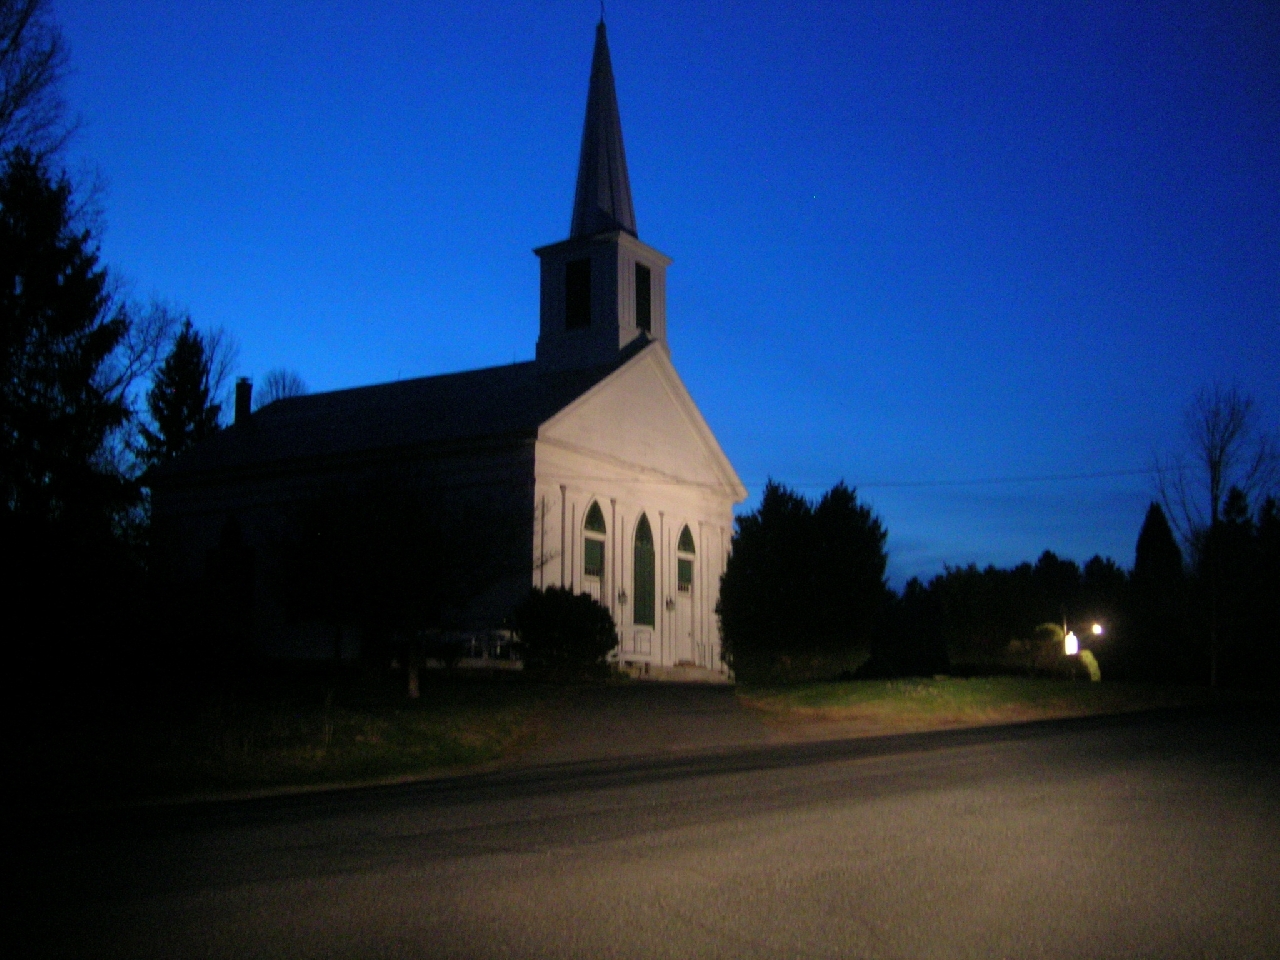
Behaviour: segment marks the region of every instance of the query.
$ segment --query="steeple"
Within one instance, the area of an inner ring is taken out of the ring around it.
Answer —
[[[603,16],[597,25],[570,236],[576,238],[619,229],[637,236],[619,114]]]
[[[597,27],[570,238],[535,250],[541,262],[540,332],[536,353],[538,362],[549,370],[578,368],[612,362],[631,344],[653,342],[666,347],[665,276],[670,259],[637,238],[609,51],[603,19]]]

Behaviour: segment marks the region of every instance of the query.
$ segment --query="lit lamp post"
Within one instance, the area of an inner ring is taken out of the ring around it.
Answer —
[[[1072,656],[1079,654],[1079,641],[1073,631],[1067,630],[1064,622],[1064,645],[1065,655]],[[1103,635],[1103,627],[1096,622],[1091,625],[1090,631],[1093,636],[1097,637]]]

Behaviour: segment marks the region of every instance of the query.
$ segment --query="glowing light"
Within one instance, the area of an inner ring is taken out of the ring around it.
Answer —
[[[1103,628],[1099,623],[1094,623],[1091,628],[1091,631],[1094,636],[1099,636],[1103,634]]]
[[[1079,654],[1079,646],[1078,639],[1073,631],[1068,631],[1065,636],[1065,653],[1070,656]]]

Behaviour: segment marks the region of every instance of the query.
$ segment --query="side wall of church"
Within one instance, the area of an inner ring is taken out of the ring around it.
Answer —
[[[469,516],[484,517],[486,527],[474,534],[496,542],[509,555],[484,593],[472,598],[463,614],[464,626],[495,627],[525,592],[530,577],[529,545],[532,539],[533,441],[515,443],[349,458],[322,463],[275,464],[204,477],[180,477],[157,486],[152,495],[160,563],[172,582],[192,590],[206,589],[229,535],[238,540],[247,565],[248,612],[246,619],[255,649],[268,656],[309,658],[360,655],[360,630],[357,624],[338,625],[298,622],[287,614],[275,588],[282,543],[288,534],[291,515],[336,493],[377,499],[380,491],[394,490],[420,496],[430,504],[432,515],[450,519]]]
[[[593,595],[612,612],[620,636],[619,659],[626,663],[665,666],[689,664],[727,673],[721,658],[721,639],[715,610],[732,534],[732,500],[712,487],[664,480],[554,443],[539,441],[534,496],[533,586],[561,586]],[[647,520],[654,547],[654,585],[653,624],[637,622],[636,539],[642,516]],[[599,506],[604,520],[604,564],[600,576],[592,576],[585,559],[585,540],[601,538],[584,526],[593,502]],[[693,581],[681,589],[680,560],[688,562]],[[680,550],[681,532],[687,527],[695,550]]]

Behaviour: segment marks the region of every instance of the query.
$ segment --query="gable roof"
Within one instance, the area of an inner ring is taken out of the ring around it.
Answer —
[[[272,402],[251,415],[248,423],[230,426],[151,474],[158,481],[196,474],[283,464],[288,462],[481,440],[534,438],[540,425],[629,360],[644,344],[623,351],[615,362],[591,368],[572,370],[548,370],[534,361],[288,398]]]
[[[571,450],[603,463],[633,471],[637,477],[720,490],[734,502],[742,502],[748,493],[675,369],[664,346],[655,341],[638,350],[633,358],[593,385],[551,417],[538,429],[538,440]]]

